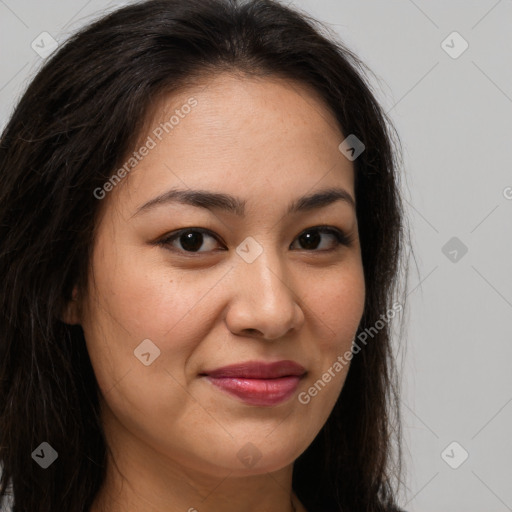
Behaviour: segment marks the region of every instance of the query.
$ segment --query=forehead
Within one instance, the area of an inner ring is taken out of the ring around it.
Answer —
[[[350,191],[353,186],[353,169],[351,163],[339,152],[338,147],[344,137],[333,114],[315,91],[305,85],[279,78],[249,78],[223,74],[205,79],[195,86],[161,98],[152,111],[138,144],[152,147],[115,192],[120,195],[126,184],[133,201],[139,202],[172,186],[228,191],[247,197],[270,193],[286,195],[296,189],[302,193],[321,180],[324,186],[342,185]]]

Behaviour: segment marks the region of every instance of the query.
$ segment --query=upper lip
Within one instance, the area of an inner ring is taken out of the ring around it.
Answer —
[[[271,379],[289,376],[303,376],[307,371],[299,364],[290,360],[283,360],[276,362],[270,363],[263,361],[250,361],[234,364],[203,372],[201,375],[207,375],[216,378],[228,377],[260,379]]]

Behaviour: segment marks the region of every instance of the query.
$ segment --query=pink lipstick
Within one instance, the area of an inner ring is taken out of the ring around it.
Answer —
[[[262,406],[269,406],[276,405],[285,401],[293,395],[298,386],[300,379],[306,374],[306,370],[299,364],[289,360],[285,360],[272,363],[252,361],[227,366],[202,373],[210,382],[223,391],[236,397],[249,405]]]

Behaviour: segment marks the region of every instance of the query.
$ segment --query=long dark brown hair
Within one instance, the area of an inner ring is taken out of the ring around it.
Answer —
[[[134,148],[151,108],[158,99],[194,83],[198,77],[226,71],[248,76],[279,76],[314,88],[332,112],[345,136],[355,134],[367,148],[354,162],[357,214],[366,286],[366,304],[358,333],[375,326],[391,305],[399,285],[404,226],[397,171],[396,136],[370,89],[364,65],[325,28],[304,13],[271,0],[152,0],[121,8],[80,31],[51,56],[28,87],[3,132],[0,144],[0,449],[0,461],[3,467],[0,496],[12,490],[15,512],[87,512],[106,476],[107,448],[99,414],[99,391],[80,326],[69,326],[59,319],[76,283],[85,288],[100,203],[93,192],[104,184]],[[398,382],[390,341],[390,326],[386,323],[354,357],[343,390],[325,426],[293,467],[293,489],[309,511],[383,512],[397,510],[395,484],[400,478],[401,463]],[[44,441],[58,452],[58,460],[45,470],[32,460],[32,452]]]

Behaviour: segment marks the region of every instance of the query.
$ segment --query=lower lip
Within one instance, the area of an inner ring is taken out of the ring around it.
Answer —
[[[215,378],[207,376],[208,380],[223,391],[235,396],[250,405],[263,406],[269,406],[276,405],[285,401],[291,397],[297,389],[300,378],[299,376],[289,376],[273,379],[255,379],[232,377],[221,377]]]

